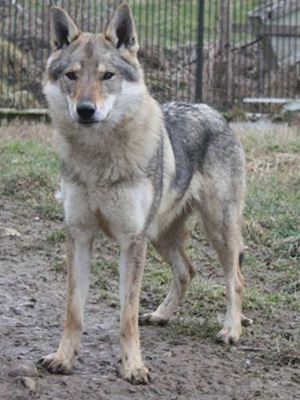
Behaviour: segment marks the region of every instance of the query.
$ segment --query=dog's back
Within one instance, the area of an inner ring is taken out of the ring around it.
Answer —
[[[210,107],[204,104],[192,104],[181,102],[171,102],[163,105],[162,108],[164,115],[166,129],[175,155],[176,165],[176,178],[174,184],[178,185],[181,189],[186,189],[191,179],[194,171],[198,170],[203,174],[210,173],[211,169],[221,168],[238,179],[238,175],[243,181],[244,169],[244,157],[242,147],[225,119],[220,114]]]
[[[232,201],[236,209],[237,214],[241,216],[245,186],[245,158],[243,148],[226,120],[215,110],[204,104],[190,104],[182,102],[165,103],[162,107],[166,129],[175,156],[176,174],[173,184],[182,192],[188,189],[194,176],[198,176],[200,191],[197,204],[202,208],[204,199],[210,197],[223,203],[223,207],[230,207]],[[214,193],[209,192],[214,189]]]

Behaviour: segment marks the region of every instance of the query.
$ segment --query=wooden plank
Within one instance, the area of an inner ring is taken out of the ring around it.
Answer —
[[[284,105],[283,110],[285,112],[300,112],[300,100],[298,99],[299,100],[295,100]]]
[[[10,108],[0,108],[0,120],[9,121],[15,119],[15,118],[33,120],[39,120],[46,121],[46,122],[50,121],[50,117],[47,109],[25,109],[25,110]]]
[[[263,25],[259,31],[259,34],[263,35],[274,36],[284,36],[291,37],[300,36],[300,26],[293,26],[281,25],[277,26],[276,24],[272,25]]]
[[[15,115],[26,116],[31,115],[48,116],[48,114],[49,114],[47,109],[25,109],[5,108],[0,108],[0,114],[7,115]]]
[[[261,27],[257,29],[253,29],[250,25],[245,25],[233,24],[232,27],[234,33],[245,33],[258,35],[275,36],[300,37],[300,26],[295,26],[279,25],[275,24],[271,25],[261,25]]]
[[[259,7],[248,14],[251,18],[259,18],[262,20],[264,20],[270,16],[275,20],[276,20],[282,17],[288,16],[296,12],[300,9],[299,0],[278,0],[275,2],[267,2],[267,4]]]
[[[285,104],[294,101],[294,99],[282,98],[272,98],[268,97],[262,98],[253,98],[247,97],[243,99],[244,104],[245,103],[251,103],[270,104]]]

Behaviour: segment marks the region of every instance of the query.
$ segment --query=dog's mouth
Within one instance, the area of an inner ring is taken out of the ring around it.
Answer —
[[[99,123],[101,121],[91,120],[78,120],[77,122],[81,125],[89,126],[94,125]]]
[[[83,120],[85,119],[77,119],[77,123],[84,126],[91,126],[96,125],[102,123],[106,123],[110,114],[110,112],[105,116],[106,117],[100,120],[96,119]]]

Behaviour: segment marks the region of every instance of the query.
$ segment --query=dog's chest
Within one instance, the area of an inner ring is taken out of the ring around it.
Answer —
[[[93,157],[88,163],[85,157],[83,161],[77,156],[62,164],[62,175],[64,183],[64,199],[66,220],[76,224],[76,220],[82,221],[82,216],[89,215],[93,218],[98,218],[100,227],[110,232],[111,236],[116,238],[120,235],[145,233],[153,240],[157,239],[162,231],[180,214],[188,201],[198,195],[199,191],[198,179],[192,178],[187,188],[174,184],[175,164],[170,145],[165,142],[163,177],[158,179],[153,174],[148,176],[143,173],[137,174],[131,179],[125,179],[121,175],[127,172],[122,169],[118,161],[110,160],[106,164],[105,160]],[[153,170],[159,177],[162,172],[159,168]]]
[[[81,212],[85,213],[85,211],[95,220],[99,223],[99,227],[111,236],[119,241],[129,235],[138,235],[142,233],[146,225],[153,201],[154,191],[150,180],[146,179],[141,179],[133,183],[131,182],[106,186],[87,181],[85,187],[79,187],[80,194],[74,194],[77,198],[81,197],[83,200],[81,203]]]

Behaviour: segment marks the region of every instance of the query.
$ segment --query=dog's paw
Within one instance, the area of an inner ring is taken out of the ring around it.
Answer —
[[[145,367],[143,363],[139,363],[139,364],[132,366],[125,365],[121,365],[120,370],[120,374],[122,378],[128,381],[133,384],[147,384],[149,381],[149,370]]]
[[[139,317],[139,324],[142,325],[150,325],[163,326],[167,324],[169,320],[162,317],[157,314],[153,313],[147,313],[140,316]]]
[[[223,328],[217,335],[217,341],[226,344],[237,344],[239,340],[241,333],[241,327],[232,328],[230,327],[223,327]]]
[[[72,371],[73,366],[74,362],[72,361],[68,361],[63,358],[56,352],[57,353],[53,353],[41,358],[37,363],[49,372],[55,374],[70,374]]]
[[[253,324],[253,320],[243,315],[241,317],[241,323],[243,327],[247,327]]]

